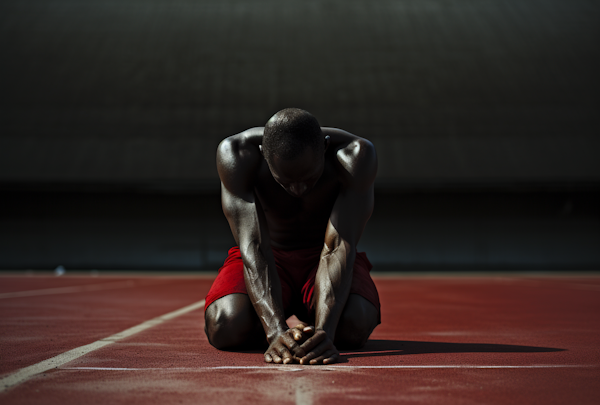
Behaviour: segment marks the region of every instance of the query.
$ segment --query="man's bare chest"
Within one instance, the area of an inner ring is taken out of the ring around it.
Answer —
[[[306,194],[300,198],[295,197],[289,194],[274,180],[268,169],[259,171],[257,180],[255,184],[255,191],[261,205],[263,211],[270,222],[275,221],[282,223],[290,221],[298,224],[304,221],[309,223],[327,221],[331,213],[334,204],[340,192],[340,184],[330,170],[325,170],[322,176],[312,189]]]

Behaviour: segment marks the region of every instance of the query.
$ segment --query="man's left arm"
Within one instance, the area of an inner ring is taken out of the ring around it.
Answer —
[[[374,204],[374,181],[377,170],[377,159],[374,147],[369,141],[359,138],[338,153],[338,162],[342,175],[342,189],[335,203],[326,229],[325,242],[315,280],[316,327],[315,334],[302,345],[308,354],[300,360],[302,364],[329,364],[339,360],[339,353],[333,344],[338,323],[347,301],[352,283],[353,271],[357,245],[366,224],[371,215]]]

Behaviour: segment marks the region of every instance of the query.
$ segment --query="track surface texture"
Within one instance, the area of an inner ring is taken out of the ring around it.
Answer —
[[[0,277],[0,404],[218,404],[222,403],[331,404],[375,403],[432,404],[600,404],[600,352],[598,345],[600,330],[600,276],[474,274],[469,275],[417,276],[378,275],[374,277],[382,300],[382,321],[362,350],[344,353],[342,362],[331,366],[265,365],[261,352],[226,353],[210,347],[203,332],[203,300],[214,276],[89,276],[5,275]]]

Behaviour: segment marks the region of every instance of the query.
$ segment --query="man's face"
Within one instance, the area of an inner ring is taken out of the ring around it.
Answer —
[[[295,197],[301,197],[309,192],[319,180],[324,170],[324,155],[316,152],[309,147],[294,160],[284,160],[274,156],[272,160],[269,164],[270,171],[276,181],[291,195]]]

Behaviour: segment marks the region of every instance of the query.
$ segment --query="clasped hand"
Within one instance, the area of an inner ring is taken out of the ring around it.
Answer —
[[[302,323],[293,328],[289,329],[275,338],[265,353],[264,358],[267,363],[286,364],[296,362],[303,365],[330,364],[339,361],[339,353],[331,340],[324,330],[316,330],[311,326]]]

